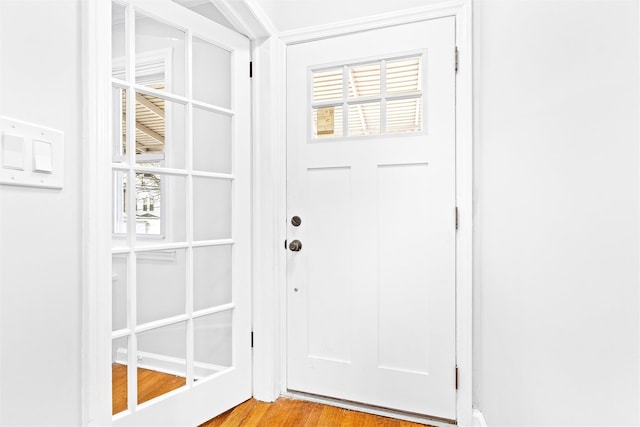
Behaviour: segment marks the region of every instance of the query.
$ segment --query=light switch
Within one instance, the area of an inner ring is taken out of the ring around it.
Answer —
[[[33,171],[38,172],[51,173],[53,169],[52,166],[52,150],[51,143],[46,141],[37,140],[33,139]]]
[[[2,133],[2,167],[6,169],[24,170],[25,151],[24,142],[24,137],[6,133]]]

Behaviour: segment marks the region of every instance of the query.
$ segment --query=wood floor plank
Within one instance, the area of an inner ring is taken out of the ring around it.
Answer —
[[[254,427],[258,426],[262,419],[265,414],[272,404],[258,401],[251,412],[250,412],[241,425],[244,427]]]

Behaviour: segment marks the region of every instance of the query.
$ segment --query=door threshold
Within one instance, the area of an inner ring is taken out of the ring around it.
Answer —
[[[400,411],[373,405],[368,405],[356,402],[328,397],[302,392],[291,390],[287,390],[281,393],[281,396],[306,401],[367,413],[375,415],[423,424],[435,427],[449,427],[457,425],[457,421],[443,418],[430,416],[409,412]]]

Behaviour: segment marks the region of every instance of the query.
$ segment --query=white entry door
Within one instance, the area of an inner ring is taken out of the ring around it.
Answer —
[[[287,230],[287,328],[288,356],[287,389],[447,419],[456,419],[455,328],[455,230],[455,17],[448,17],[293,45],[287,49]]]
[[[250,141],[249,40],[169,0],[113,0],[112,7],[113,94],[112,207],[113,220],[112,269],[112,397],[114,425],[197,425],[251,397],[250,298],[250,202]]]

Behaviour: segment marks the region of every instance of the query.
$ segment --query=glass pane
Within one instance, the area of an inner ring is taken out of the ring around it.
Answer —
[[[127,291],[128,277],[127,273],[128,267],[128,254],[114,254],[112,257],[112,330],[117,330],[127,328]]]
[[[349,97],[376,96],[380,96],[380,63],[378,63],[348,67],[349,93]]]
[[[390,61],[386,62],[386,88],[387,94],[395,94],[416,92],[422,90],[421,67],[421,57],[414,57],[400,60]]]
[[[181,322],[176,324],[163,327],[138,334],[138,376],[137,380],[138,388],[138,404],[142,403],[181,387],[185,385],[186,371],[186,322]]]
[[[339,100],[343,98],[343,68],[341,67],[335,69],[313,73],[313,101]]]
[[[194,319],[195,338],[194,342],[195,346],[194,377],[197,379],[212,375],[225,369],[232,366],[232,310],[222,312],[209,315]]]
[[[112,247],[116,248],[127,246],[127,204],[128,206],[126,188],[127,172],[115,170],[112,174],[112,186],[113,190],[112,201],[112,237]]]
[[[136,274],[137,280],[136,286],[137,296],[137,323],[141,324],[185,313],[186,295],[186,268],[185,249],[168,250],[144,252],[137,253],[137,270]]]
[[[230,116],[225,115],[194,107],[193,112],[193,169],[201,171],[223,173],[232,173],[231,160],[231,126],[232,120]]]
[[[182,176],[174,176],[143,172],[137,172],[136,177],[136,232],[139,245],[152,244],[158,244],[160,239],[163,243],[186,241],[186,178]]]
[[[128,337],[124,337],[112,340],[112,414],[120,413],[128,408],[128,368],[127,364],[128,344]]]
[[[210,240],[231,238],[231,209],[232,181],[228,180],[198,177],[193,177],[193,184],[194,216],[193,220],[195,240]]]
[[[225,108],[231,108],[231,52],[214,45],[204,40],[194,37],[193,42],[193,95],[194,99]]]
[[[112,94],[113,120],[112,122],[113,128],[112,134],[113,140],[113,149],[112,162],[117,163],[126,162],[126,115],[126,90],[118,87],[112,87]]]
[[[185,95],[185,33],[182,31],[148,17],[140,13],[136,13],[135,38],[136,64],[136,83],[156,89],[181,95]]]
[[[122,5],[113,1],[112,3],[112,77],[124,80],[126,79],[125,58],[125,47],[126,43],[125,34],[125,24],[126,8]]]
[[[166,100],[152,95],[136,93],[136,161],[138,165],[153,167],[167,167],[185,169],[186,109],[184,105]]]
[[[194,310],[199,310],[216,306],[232,302],[232,248],[229,244],[220,246],[200,247],[193,248],[194,288]]]
[[[380,102],[373,102],[371,103],[366,103],[350,105],[349,108],[349,135],[351,136],[372,135],[380,133]]]
[[[331,138],[343,136],[343,106],[336,106],[334,107],[319,107],[313,109],[313,138]]]
[[[422,130],[422,98],[410,98],[407,99],[387,101],[387,133],[393,133],[416,132]]]

